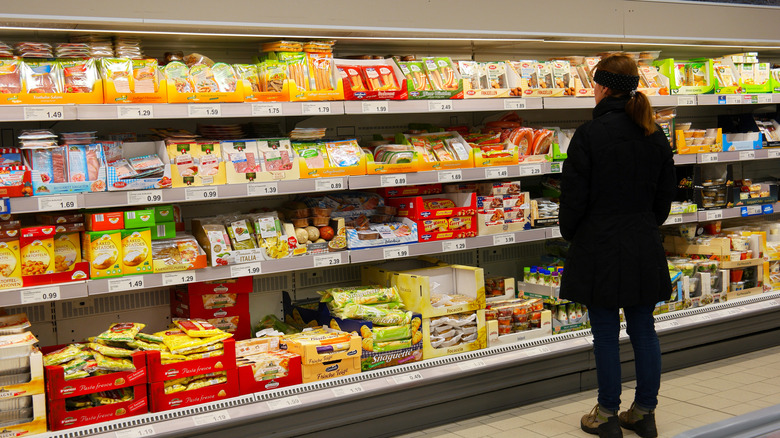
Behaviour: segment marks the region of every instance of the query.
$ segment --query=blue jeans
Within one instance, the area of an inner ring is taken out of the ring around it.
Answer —
[[[637,306],[623,309],[627,325],[627,330],[634,352],[637,385],[634,400],[639,407],[650,410],[655,409],[660,386],[661,360],[660,346],[654,326],[653,310],[655,306]],[[594,348],[598,385],[598,403],[607,410],[618,411],[620,406],[620,397],[622,388],[619,349],[619,341],[620,323],[618,309],[611,309],[589,306],[588,310],[594,338]]]

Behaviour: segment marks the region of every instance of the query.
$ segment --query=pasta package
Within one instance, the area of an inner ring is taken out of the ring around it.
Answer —
[[[117,372],[128,371],[132,372],[136,371],[135,365],[131,359],[110,357],[104,355],[94,350],[93,355],[97,365],[97,369],[108,371]]]
[[[131,357],[133,353],[133,350],[105,345],[98,343],[89,343],[88,346],[93,352],[97,352],[105,356],[118,358]]]
[[[335,310],[335,314],[343,319],[364,319],[376,325],[387,326],[409,324],[411,320],[412,313],[404,310],[383,308],[378,306],[372,306],[356,304],[348,304],[342,308]]]
[[[337,307],[343,307],[350,303],[366,305],[390,303],[397,303],[401,301],[400,295],[395,287],[385,288],[375,286],[373,287],[363,287],[352,289],[333,288],[326,291],[328,296],[332,298],[333,305]]]
[[[204,320],[189,319],[191,320],[175,320],[174,322],[176,326],[185,332],[188,336],[200,338],[205,338],[219,335],[223,333],[223,331]]]
[[[134,393],[133,388],[130,387],[124,388],[90,394],[88,396],[92,401],[93,405],[98,406],[107,405],[126,402],[134,399]]]
[[[48,366],[59,365],[70,361],[82,355],[83,351],[78,344],[72,344],[43,356],[43,362],[44,366]]]
[[[226,224],[226,229],[230,239],[233,249],[239,250],[244,249],[252,249],[257,247],[255,241],[252,237],[254,232],[250,222],[247,218],[242,218],[238,217]]]
[[[97,339],[112,342],[132,342],[137,334],[145,327],[145,324],[139,323],[116,323],[111,325],[109,329],[97,336]]]

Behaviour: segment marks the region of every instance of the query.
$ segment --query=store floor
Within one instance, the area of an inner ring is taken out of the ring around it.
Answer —
[[[685,431],[771,406],[780,404],[780,346],[750,353],[663,374],[656,417],[660,437],[672,437]],[[592,409],[596,402],[596,390],[584,392],[428,429],[399,436],[403,438],[423,437],[428,438],[527,438],[546,437],[565,438],[594,436],[579,430],[580,418]],[[635,380],[624,383],[622,409],[629,408],[634,394]],[[636,436],[633,432],[624,430],[624,437]]]

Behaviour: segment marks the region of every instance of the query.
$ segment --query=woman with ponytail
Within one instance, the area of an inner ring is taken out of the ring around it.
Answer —
[[[654,413],[660,386],[661,358],[659,343],[654,327],[653,309],[656,303],[669,299],[672,288],[658,228],[667,218],[675,192],[676,182],[672,151],[665,135],[654,122],[651,106],[646,96],[636,89],[639,82],[638,69],[633,59],[625,55],[614,55],[601,60],[594,75],[596,105],[593,111],[593,120],[579,127],[572,139],[563,168],[560,213],[560,226],[562,237],[571,242],[560,293],[560,297],[587,305],[592,328],[598,385],[598,405],[580,421],[583,431],[603,437],[622,437],[621,426],[633,430],[641,437],[657,437]],[[634,400],[629,410],[618,415],[622,383],[619,351],[620,307],[624,311],[628,333],[634,352],[637,386]]]

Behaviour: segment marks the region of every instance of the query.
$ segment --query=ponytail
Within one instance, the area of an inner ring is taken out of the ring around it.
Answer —
[[[654,120],[652,109],[649,99],[642,93],[638,91],[635,91],[626,104],[625,111],[632,120],[643,129],[645,135],[651,135],[656,131],[657,126]]]
[[[614,54],[604,58],[597,64],[594,80],[603,86],[608,87],[611,91],[610,95],[619,98],[629,98],[624,108],[628,116],[643,130],[645,135],[650,135],[657,130],[657,125],[655,124],[651,105],[648,98],[642,93],[635,90],[639,80],[638,68],[633,58],[625,54]]]

